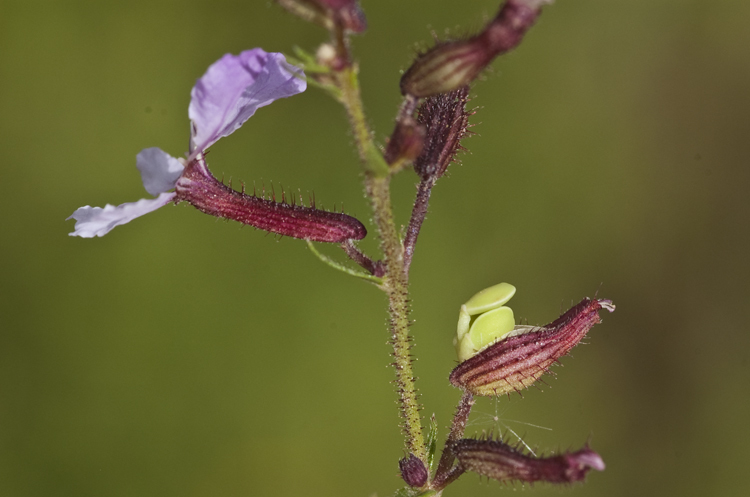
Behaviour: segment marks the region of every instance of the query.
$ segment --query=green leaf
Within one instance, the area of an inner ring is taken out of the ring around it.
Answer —
[[[414,497],[416,494],[418,492],[410,487],[405,487],[396,491],[396,492],[393,497]]]
[[[430,424],[426,442],[427,446],[427,461],[428,471],[432,473],[436,450],[437,448],[437,443],[438,429],[436,419],[434,413],[430,419]]]
[[[427,490],[423,492],[418,489],[416,489],[409,487],[405,487],[396,491],[393,497],[432,497],[438,495],[438,492],[434,490]]]
[[[335,261],[318,251],[310,240],[306,240],[306,241],[311,252],[323,262],[333,268],[353,276],[370,281],[378,285],[382,285],[383,279],[376,276],[352,269],[345,266]]]

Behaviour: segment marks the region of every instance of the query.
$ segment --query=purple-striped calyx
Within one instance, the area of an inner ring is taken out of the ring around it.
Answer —
[[[612,313],[616,308],[610,300],[585,298],[553,322],[541,327],[527,326],[517,326],[503,338],[460,363],[451,373],[449,379],[453,385],[479,396],[495,396],[521,390],[528,387],[536,381],[561,357],[567,354],[587,333],[593,326],[601,321],[597,311],[605,309]]]
[[[462,439],[455,443],[452,448],[461,468],[503,482],[512,481],[531,482],[569,483],[582,481],[591,469],[602,471],[606,468],[601,457],[587,446],[577,451],[546,457],[538,457],[525,453],[517,447],[511,446],[500,440],[484,439]]]
[[[501,8],[496,17],[477,35],[466,40],[446,42],[440,44],[418,57],[402,77],[400,85],[403,94],[422,98],[451,91],[471,83],[487,66],[495,57],[512,49],[519,44],[527,30],[533,25],[540,13],[540,6],[550,0],[508,0]]]

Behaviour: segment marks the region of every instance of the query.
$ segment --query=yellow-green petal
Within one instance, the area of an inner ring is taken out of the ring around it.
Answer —
[[[465,304],[467,311],[470,315],[474,315],[494,309],[498,308],[506,303],[512,298],[516,291],[516,289],[513,285],[503,282],[485,289],[479,292],[469,299]]]

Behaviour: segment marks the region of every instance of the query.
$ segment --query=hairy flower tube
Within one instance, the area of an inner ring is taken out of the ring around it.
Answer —
[[[586,446],[578,451],[547,457],[537,457],[522,452],[519,448],[511,446],[500,440],[484,439],[462,439],[455,443],[452,448],[462,470],[474,472],[486,477],[505,482],[511,481],[532,482],[569,483],[582,481],[591,469],[602,471],[606,468],[600,455]]]
[[[192,123],[191,149],[187,159],[177,159],[158,148],[147,148],[137,155],[136,166],[140,170],[145,190],[157,198],[101,208],[88,206],[77,209],[70,217],[76,220],[75,231],[70,235],[85,237],[103,236],[116,226],[123,224],[172,202],[187,201],[200,210],[215,216],[231,219],[282,235],[319,241],[343,242],[348,239],[362,239],[366,233],[364,226],[352,217],[300,205],[291,205],[234,191],[215,179],[207,169],[204,159],[205,150],[220,139],[233,133],[260,108],[278,99],[298,94],[306,89],[306,83],[301,70],[287,63],[282,54],[265,52],[258,48],[235,55],[227,54],[211,66],[193,87],[188,113]]]
[[[585,299],[552,322],[543,327],[525,326],[517,326],[500,340],[460,363],[451,373],[449,379],[452,384],[479,396],[496,396],[527,388],[540,378],[559,358],[567,354],[587,333],[593,326],[601,321],[598,312],[601,308],[612,312],[616,309],[610,300]]]

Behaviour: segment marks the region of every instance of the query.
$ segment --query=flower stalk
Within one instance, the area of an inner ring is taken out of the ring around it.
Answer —
[[[469,391],[464,391],[457,407],[451,426],[451,429],[443,450],[436,474],[431,486],[436,490],[441,490],[457,478],[464,472],[461,469],[454,467],[455,458],[454,445],[463,437],[466,425],[468,421],[471,410],[475,402],[473,395]]]

